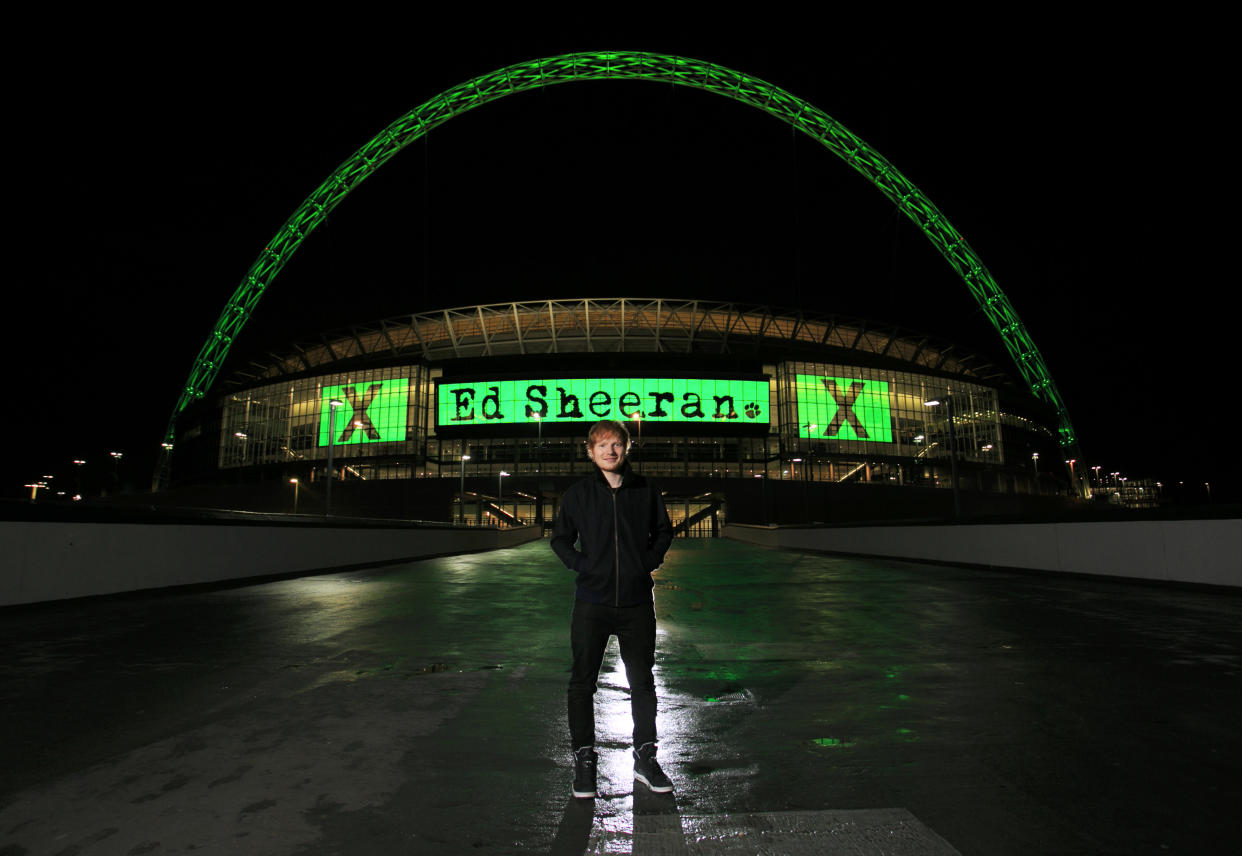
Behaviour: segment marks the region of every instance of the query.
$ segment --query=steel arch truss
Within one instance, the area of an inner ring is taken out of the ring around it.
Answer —
[[[1020,374],[1033,393],[1056,410],[1061,445],[1074,448],[1077,442],[1064,404],[1047,367],[1017,313],[976,253],[934,204],[891,163],[837,121],[806,101],[760,79],[705,61],[659,54],[615,51],[570,54],[521,63],[469,80],[444,92],[401,116],[343,163],[296,210],[270,240],[237,287],[194,362],[169,423],[166,440],[172,444],[177,416],[192,402],[203,397],[215,381],[229,349],[261,297],[304,240],[352,190],[406,146],[457,115],[508,95],[561,83],[603,79],[626,79],[659,81],[706,90],[764,110],[816,140],[864,176],[918,226],[966,284],[977,303],[999,333]]]

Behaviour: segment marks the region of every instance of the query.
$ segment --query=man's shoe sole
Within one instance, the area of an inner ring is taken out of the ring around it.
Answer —
[[[635,779],[642,782],[645,785],[654,793],[671,793],[674,789],[671,784],[666,786],[658,787],[651,784],[646,777],[639,773],[635,773]]]
[[[596,798],[597,795],[596,791],[585,792],[585,791],[572,790],[573,797],[578,798]]]

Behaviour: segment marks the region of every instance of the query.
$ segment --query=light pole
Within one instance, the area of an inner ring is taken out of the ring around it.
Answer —
[[[951,467],[952,490],[953,496],[954,519],[959,520],[961,514],[960,497],[954,416],[953,395],[946,395],[944,402],[948,419],[949,433],[949,448]],[[934,399],[924,402],[925,406],[933,407],[938,405],[942,402]]]
[[[75,499],[80,499],[82,492],[82,480],[81,476],[82,468],[87,462],[83,459],[72,459],[75,475]]]
[[[1099,489],[1102,487],[1100,480],[1100,472],[1101,466],[1097,465],[1090,468],[1095,472],[1096,488]]]
[[[331,493],[333,478],[333,463],[334,439],[334,417],[335,409],[344,405],[343,401],[334,398],[329,400],[329,413],[327,467],[327,477],[325,489],[325,516],[330,516],[331,510]]]
[[[296,478],[290,478],[290,482],[294,487],[294,496],[293,513],[295,516],[298,512],[299,486],[299,480]]]
[[[507,471],[501,470],[498,474],[498,486],[497,507],[503,510],[503,478],[510,475]]]
[[[800,426],[808,431],[807,438],[809,441],[810,451],[813,456],[816,450],[815,437],[815,433],[818,428],[818,424],[814,423],[807,423]]]
[[[1071,491],[1076,493],[1078,492],[1074,468],[1077,459],[1070,459],[1065,462],[1069,466]]]
[[[761,507],[764,525],[768,525],[769,518],[766,494],[766,473],[762,474],[754,474],[754,478],[761,479]]]
[[[471,458],[470,454],[462,454],[460,459],[461,461],[461,476],[459,496],[459,522],[464,524],[465,520],[464,515],[464,474],[465,462]]]
[[[635,445],[637,449],[641,451],[642,447],[642,428],[641,411],[636,410],[629,416],[637,422],[638,430],[638,435],[637,442]],[[641,473],[641,467],[635,468]]]
[[[818,423],[805,423],[800,427],[807,430],[807,438],[809,442],[810,453],[813,457],[816,451],[815,434],[818,428]],[[812,471],[810,475],[814,480],[814,472]]]
[[[538,474],[541,470],[542,440],[542,415],[539,413],[533,413],[535,419],[538,427],[538,438],[536,452],[536,471]]]
[[[123,457],[123,453],[118,451],[110,451],[109,454],[114,462],[114,472],[113,487],[116,493],[120,493],[119,486],[119,462]]]

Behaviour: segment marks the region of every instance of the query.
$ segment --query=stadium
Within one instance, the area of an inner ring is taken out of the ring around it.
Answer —
[[[469,306],[409,315],[335,331],[276,350],[221,378],[214,392],[182,414],[173,465],[173,493],[210,503],[210,495],[227,490],[230,507],[503,525],[551,522],[564,487],[591,469],[581,442],[590,424],[600,418],[625,419],[632,429],[634,467],[660,484],[680,532],[709,537],[726,521],[757,523],[929,518],[947,514],[955,501],[975,514],[1023,510],[1067,496],[1070,479],[1057,444],[1056,413],[987,359],[950,342],[875,322],[758,306],[690,300],[615,298],[541,301]]]
[[[221,313],[178,393],[152,486],[218,507],[492,524],[549,523],[565,485],[590,469],[580,443],[590,423],[602,418],[627,420],[636,444],[630,458],[641,472],[659,480],[682,531],[715,534],[723,521],[781,524],[1021,513],[1082,493],[1082,473],[1072,469],[1078,443],[1060,394],[1024,325],[980,258],[930,199],[880,154],[823,111],[779,87],[713,63],[662,54],[608,51],[524,61],[463,82],[401,115],[333,171],[268,240]],[[913,222],[956,275],[1005,345],[1015,377],[969,348],[889,323],[750,303],[629,297],[536,300],[443,308],[335,330],[266,353],[243,367],[227,359],[233,343],[280,271],[338,204],[382,165],[439,126],[486,103],[559,83],[632,79],[709,92],[764,111],[844,161],[894,206],[890,212]]]

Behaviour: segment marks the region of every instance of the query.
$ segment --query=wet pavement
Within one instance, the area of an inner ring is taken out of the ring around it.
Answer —
[[[664,853],[1123,854],[1232,852],[1242,773],[1242,598],[1239,594],[776,551],[723,541],[677,541],[657,581],[660,762],[676,784],[674,795],[652,795],[630,777],[628,701],[619,659],[610,647],[597,698],[601,791],[597,800],[572,800],[564,707],[572,581],[542,541],[511,550],[211,591],[137,595],[0,611],[0,856],[146,854]]]

